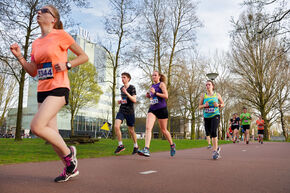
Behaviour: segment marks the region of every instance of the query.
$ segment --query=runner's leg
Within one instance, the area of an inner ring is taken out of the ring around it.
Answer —
[[[156,119],[155,115],[153,113],[149,112],[147,115],[146,124],[145,142],[145,147],[149,148],[150,146],[151,138],[152,134],[152,130]]]

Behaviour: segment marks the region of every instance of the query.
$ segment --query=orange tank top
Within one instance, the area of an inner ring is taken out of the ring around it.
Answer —
[[[62,87],[70,89],[68,74],[67,70],[56,73],[55,64],[67,62],[67,55],[68,49],[75,41],[68,33],[63,30],[54,29],[48,34],[43,38],[39,38],[34,41],[32,45],[31,57],[31,61],[33,61],[37,64],[38,86],[37,91],[40,92],[49,91],[58,88]]]
[[[259,130],[264,130],[264,120],[259,121],[258,119],[256,122],[258,129]]]

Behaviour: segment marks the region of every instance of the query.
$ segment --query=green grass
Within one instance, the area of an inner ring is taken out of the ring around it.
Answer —
[[[39,162],[46,161],[59,160],[58,156],[57,156],[50,145],[45,144],[45,141],[41,139],[24,139],[21,141],[17,142],[12,139],[6,139],[0,138],[0,165],[7,164],[29,162]],[[114,155],[113,153],[117,145],[118,144],[116,140],[106,139],[101,139],[101,140],[92,144],[86,144],[76,145],[78,153],[78,159],[83,158],[92,158],[110,156]],[[207,142],[204,140],[174,140],[178,150],[203,147],[207,146]],[[150,152],[169,151],[169,145],[166,140],[152,140],[150,150]],[[133,143],[131,139],[124,139],[123,142],[126,148],[127,149],[120,154],[122,155],[127,155],[131,154],[133,147]],[[138,140],[139,147],[144,148],[144,140]],[[219,141],[219,144],[223,144],[230,143],[229,141]]]

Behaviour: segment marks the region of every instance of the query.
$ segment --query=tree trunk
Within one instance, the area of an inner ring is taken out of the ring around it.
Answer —
[[[195,120],[196,122],[195,117],[194,111],[192,114],[191,125],[191,140],[194,140],[196,135],[195,130]]]
[[[285,137],[285,141],[288,141],[288,131],[286,126],[285,125],[284,119],[284,115],[283,111],[280,111],[281,116],[280,117],[281,124],[284,137]]]
[[[264,133],[264,139],[266,140],[270,140],[270,133],[268,128],[269,124],[269,121],[265,119]]]
[[[71,114],[71,118],[70,122],[71,126],[71,136],[74,136],[75,135],[74,130],[74,116],[72,112]]]
[[[26,73],[24,69],[22,67],[21,74],[19,85],[19,90],[18,103],[17,118],[16,127],[15,140],[18,141],[22,140],[21,137],[22,122],[23,106],[23,95],[24,89],[25,75]]]
[[[115,94],[116,86],[116,78],[117,64],[115,68],[114,66],[113,75],[113,81],[112,96],[112,139],[114,140],[116,136],[115,135],[115,115],[116,117],[115,113],[115,109],[116,103],[115,105],[115,100],[116,92]]]

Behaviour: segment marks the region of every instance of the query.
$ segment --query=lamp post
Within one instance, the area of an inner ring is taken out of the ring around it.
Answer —
[[[214,79],[220,74],[216,73],[209,73],[205,75],[211,80],[214,81]]]

